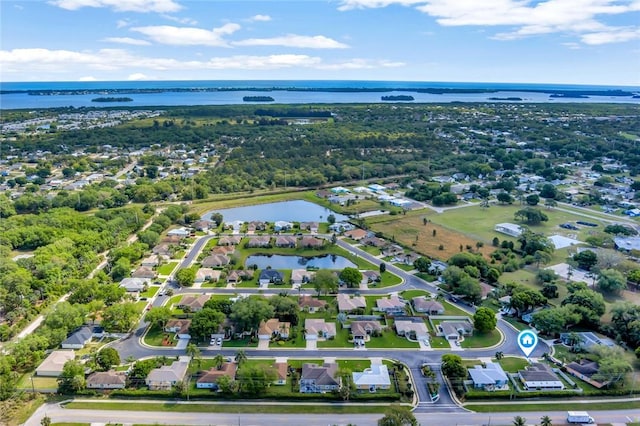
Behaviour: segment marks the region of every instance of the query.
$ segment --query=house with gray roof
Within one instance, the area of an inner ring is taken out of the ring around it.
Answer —
[[[93,331],[89,326],[85,326],[80,328],[75,331],[64,340],[61,344],[62,349],[82,349],[86,344],[90,342],[93,336]]]
[[[88,376],[86,380],[86,387],[89,389],[100,389],[104,390],[111,389],[124,389],[126,384],[126,375],[122,372],[118,372],[112,370],[104,372],[95,372]]]
[[[428,299],[423,296],[419,296],[412,299],[413,306],[415,311],[419,313],[425,313],[429,315],[440,315],[444,314],[444,308],[442,304],[432,299]]]
[[[187,372],[190,360],[190,357],[186,356],[180,356],[177,361],[174,361],[171,365],[167,365],[151,370],[145,381],[146,384],[150,390],[170,390],[179,382],[183,381]]]
[[[533,363],[524,370],[518,371],[518,376],[526,390],[564,390],[564,385],[562,382],[549,366],[541,363]]]
[[[368,368],[361,372],[353,372],[352,375],[353,383],[358,390],[367,390],[370,392],[374,392],[379,389],[384,390],[390,389],[391,383],[387,365],[382,364],[372,364],[370,368]]]
[[[462,336],[471,335],[473,331],[473,325],[469,319],[465,320],[456,321],[446,320],[441,322],[438,326],[438,336],[442,336],[449,340],[458,340]]]
[[[341,381],[338,375],[338,365],[335,363],[326,363],[321,366],[311,363],[303,363],[299,384],[300,393],[322,393],[334,391],[339,389]]]
[[[134,293],[138,293],[143,292],[146,287],[150,284],[150,280],[145,278],[125,278],[120,282],[119,287],[124,288],[127,292]]]
[[[507,375],[498,363],[486,362],[484,367],[480,365],[475,365],[474,368],[468,369],[469,374],[473,383],[474,388],[489,391],[493,391],[497,389],[501,389],[508,384],[508,379]]]
[[[429,331],[423,319],[418,317],[396,317],[394,321],[394,325],[396,329],[396,333],[400,336],[402,336],[420,341],[429,341]]]

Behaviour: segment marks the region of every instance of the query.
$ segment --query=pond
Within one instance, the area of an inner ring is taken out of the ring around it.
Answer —
[[[230,222],[239,220],[244,222],[255,221],[273,222],[278,221],[303,222],[308,221],[326,222],[328,215],[332,214],[336,217],[336,222],[345,221],[349,218],[344,215],[336,213],[324,207],[307,201],[299,200],[262,204],[211,211],[202,216],[205,219],[210,219],[212,213],[217,212],[223,215],[224,222]]]
[[[332,269],[336,270],[348,267],[356,268],[357,266],[347,259],[341,256],[333,255],[327,255],[312,257],[291,256],[283,255],[251,255],[246,260],[245,266],[250,267],[257,264],[258,269],[264,269],[270,266],[273,269],[304,269],[308,267],[313,267],[323,269]]]

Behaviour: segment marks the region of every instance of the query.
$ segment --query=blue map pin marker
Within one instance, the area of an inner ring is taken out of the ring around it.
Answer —
[[[538,338],[536,333],[532,330],[523,330],[518,334],[517,341],[520,348],[527,358],[529,357],[534,350],[538,343]]]

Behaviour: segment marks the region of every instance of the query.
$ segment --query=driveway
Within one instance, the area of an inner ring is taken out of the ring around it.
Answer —
[[[177,350],[185,350],[189,343],[189,339],[179,339],[175,348]]]
[[[259,339],[258,341],[258,345],[257,349],[260,350],[269,350],[269,345],[270,341],[268,340]]]
[[[306,340],[306,350],[316,350],[317,348],[317,340]]]

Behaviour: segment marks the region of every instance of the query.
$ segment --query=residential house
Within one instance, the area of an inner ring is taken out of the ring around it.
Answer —
[[[291,230],[293,227],[293,223],[285,221],[276,221],[274,224],[274,230],[275,232],[286,231]]]
[[[231,270],[227,276],[227,284],[236,284],[242,281],[247,281],[253,279],[253,271],[249,270]]]
[[[193,223],[193,227],[198,231],[205,231],[205,232],[216,227],[216,223],[212,221],[204,219],[197,221]]]
[[[276,247],[285,248],[295,248],[297,243],[297,241],[296,237],[292,236],[288,236],[284,235],[286,236],[277,236],[275,239],[275,245]]]
[[[298,305],[301,310],[311,313],[316,313],[319,309],[323,309],[326,305],[327,307],[327,302],[313,297],[308,295],[301,295],[298,300]]]
[[[311,363],[303,363],[299,384],[301,393],[322,393],[334,391],[340,389],[340,378],[338,375],[338,365],[335,363],[326,363],[321,366]]]
[[[260,285],[266,285],[270,283],[275,284],[282,284],[284,281],[284,275],[280,272],[276,270],[272,269],[263,269],[260,273],[259,277],[259,281]]]
[[[334,232],[341,233],[353,230],[355,229],[355,226],[347,222],[336,222],[336,223],[329,225],[329,231]]]
[[[242,237],[240,236],[223,236],[219,238],[217,245],[222,246],[226,246],[237,245],[241,243]]]
[[[233,380],[234,380],[236,375],[237,369],[237,364],[232,362],[224,362],[219,370],[214,367],[207,371],[198,378],[195,386],[199,389],[209,389],[218,390],[217,380],[221,377],[226,376]]]
[[[244,222],[240,220],[236,220],[236,221],[225,222],[224,225],[224,229],[229,230],[229,229],[234,231],[232,232],[239,232],[240,228],[243,226]]]
[[[254,237],[250,237],[245,244],[245,247],[250,248],[270,248],[271,246],[271,237],[269,236],[256,236]]]
[[[157,272],[155,271],[150,267],[145,266],[141,266],[135,270],[132,274],[133,279],[134,278],[138,278],[155,279],[157,275]]]
[[[640,251],[640,237],[614,237],[614,244],[616,249],[622,251],[627,252],[636,251]]]
[[[179,246],[182,242],[182,237],[181,237],[177,235],[167,235],[167,236],[163,238],[160,242],[168,244],[172,244],[176,246]]]
[[[300,225],[300,229],[303,230],[309,231],[312,233],[317,233],[319,228],[319,222],[301,222]]]
[[[315,249],[323,247],[325,242],[323,239],[311,236],[303,236],[298,243],[299,248],[311,248]]]
[[[614,341],[605,337],[600,337],[596,334],[592,332],[575,332],[571,333],[561,333],[560,338],[565,345],[574,345],[586,351],[591,351],[595,347],[600,346],[615,347],[616,345]],[[572,342],[574,335],[578,342]]]
[[[114,389],[124,389],[126,384],[126,375],[122,372],[118,372],[112,370],[104,372],[95,372],[89,375],[86,380],[86,387],[89,389],[97,389],[101,390]]]
[[[425,313],[429,315],[440,315],[444,314],[444,308],[442,304],[432,299],[428,299],[423,296],[415,297],[412,300],[412,301],[415,312],[421,313]]]
[[[265,231],[267,226],[265,222],[259,221],[252,221],[248,223],[247,229],[250,233],[258,231]]]
[[[346,313],[355,311],[361,309],[363,310],[366,309],[366,299],[362,296],[351,296],[347,294],[341,293],[337,295],[338,307],[339,312],[344,312]]]
[[[385,245],[381,252],[383,256],[388,257],[404,256],[404,249],[400,246],[396,244],[387,244],[389,245]]]
[[[91,328],[87,326],[83,326],[75,331],[64,340],[61,344],[62,349],[82,349],[86,344],[90,342],[93,336],[93,332]]]
[[[217,246],[211,249],[210,255],[221,255],[228,256],[232,254],[236,251],[236,246],[232,245],[228,246]]]
[[[119,287],[124,288],[127,292],[132,293],[138,293],[142,292],[147,288],[150,283],[149,279],[141,278],[125,278],[120,282]]]
[[[387,366],[383,364],[372,364],[370,368],[368,368],[361,372],[352,372],[353,383],[358,390],[367,390],[374,393],[377,390],[390,390],[391,382]]]
[[[533,363],[524,370],[518,371],[518,376],[526,390],[563,390],[564,386],[562,382],[552,370],[549,366],[539,363]]]
[[[173,248],[173,244],[169,243],[164,243],[164,242],[157,245],[152,249],[152,253],[155,255],[160,256],[170,257],[173,253],[174,249]]]
[[[362,271],[363,278],[363,282],[366,283],[380,282],[381,280],[381,276],[379,272],[378,271],[368,270],[364,270],[366,271]]]
[[[388,298],[382,298],[376,300],[377,310],[384,313],[388,315],[394,315],[403,314],[405,311],[405,301],[400,299],[397,295],[392,295]]]
[[[368,340],[368,337],[374,334],[379,334],[382,330],[382,326],[379,321],[375,320],[360,320],[358,321],[352,321],[350,324],[350,332],[352,337],[354,341],[364,341]]]
[[[444,337],[448,340],[458,340],[462,336],[471,335],[473,331],[473,324],[468,319],[465,321],[456,321],[446,320],[441,322],[437,327],[439,331],[437,334]]]
[[[259,326],[258,335],[259,340],[270,340],[271,338],[275,338],[288,339],[291,325],[290,322],[281,322],[276,318],[272,318],[266,321],[262,321]]]
[[[146,384],[150,390],[170,390],[179,382],[183,382],[190,362],[190,357],[186,356],[180,356],[177,361],[174,361],[171,365],[167,365],[151,370],[145,381]]]
[[[589,383],[597,388],[601,388],[607,385],[610,381],[601,382],[594,380],[593,376],[597,374],[599,370],[599,365],[597,362],[586,359],[582,359],[575,363],[575,361],[565,365],[566,371],[576,377],[580,378],[580,379]]]
[[[167,232],[167,236],[171,237],[176,236],[180,238],[181,239],[185,238],[189,236],[191,232],[187,229],[183,227],[179,228],[173,229]]]
[[[272,365],[272,367],[276,374],[276,380],[272,383],[278,385],[285,385],[286,383],[288,372],[288,366],[286,362],[277,362]]]
[[[326,323],[324,319],[307,318],[305,321],[305,331],[306,329],[305,339],[309,340],[330,339],[336,336],[336,323]]]
[[[36,368],[35,373],[37,376],[56,377],[61,376],[64,365],[67,361],[75,359],[75,354],[74,350],[55,350]]]
[[[374,236],[370,236],[360,240],[360,243],[364,245],[380,248],[384,247],[389,243],[385,240]]]
[[[291,281],[293,285],[300,285],[311,282],[315,274],[315,272],[304,269],[292,269]]]
[[[203,309],[205,303],[210,299],[210,295],[206,294],[193,295],[189,294],[182,297],[177,305],[177,308],[180,309],[191,312],[195,312],[199,311]]]
[[[152,255],[147,257],[142,260],[141,265],[147,267],[153,267],[157,266],[161,264],[163,260],[161,256],[156,255]]]
[[[230,263],[230,258],[225,255],[220,254],[211,255],[206,257],[201,262],[202,267],[209,268],[220,268],[225,266]]]
[[[177,339],[190,339],[189,329],[191,324],[191,319],[171,319],[165,324],[164,331],[168,333],[175,333]]]
[[[429,331],[423,319],[418,317],[399,317],[394,319],[394,325],[396,329],[396,333],[400,336],[402,336],[419,341],[429,341]]]
[[[422,256],[414,252],[409,252],[411,253],[401,253],[394,256],[394,261],[400,263],[411,266],[414,265],[415,261],[421,257],[423,257]]]
[[[508,379],[507,375],[499,364],[487,361],[484,367],[480,365],[475,365],[474,368],[468,369],[469,374],[473,383],[474,388],[478,389],[482,389],[486,391],[491,391],[504,388],[508,383]]]
[[[221,274],[221,270],[215,270],[211,268],[199,268],[196,272],[195,283],[202,283],[206,281],[210,281],[215,282],[219,281]]]
[[[356,241],[360,241],[368,236],[369,236],[369,232],[362,229],[355,229],[344,232],[344,236],[351,239]]]

